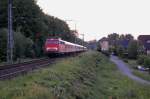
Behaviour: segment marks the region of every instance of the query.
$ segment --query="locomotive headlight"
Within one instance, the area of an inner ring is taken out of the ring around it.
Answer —
[[[50,48],[46,48],[47,52]]]
[[[48,51],[49,50],[58,50],[58,48],[56,47],[49,47],[45,49]]]
[[[56,47],[52,49],[58,50],[58,48]]]

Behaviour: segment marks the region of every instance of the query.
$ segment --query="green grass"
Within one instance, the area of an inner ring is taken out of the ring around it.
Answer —
[[[24,76],[17,77],[12,80],[2,81],[0,81],[0,99],[149,99],[150,95],[149,93],[150,91],[149,86],[144,85],[140,85],[126,77],[122,75],[121,74],[117,69],[115,65],[108,60],[108,58],[97,52],[88,52],[83,54],[76,57],[62,60],[61,62],[57,63],[50,67],[41,70],[37,70]]]
[[[139,65],[135,62],[137,61],[135,60],[126,59],[128,60],[128,63],[132,69],[136,67],[137,66]]]
[[[136,63],[136,60],[128,60],[128,63],[130,67],[132,70],[133,74],[145,80],[146,80],[150,81],[150,74],[149,73],[144,71],[140,71],[136,69],[133,69],[137,66],[139,65]]]
[[[145,80],[150,81],[150,74],[147,72],[143,72],[135,70],[134,69],[133,74],[134,74],[139,77]]]

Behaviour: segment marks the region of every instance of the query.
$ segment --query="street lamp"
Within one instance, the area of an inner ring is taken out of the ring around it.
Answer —
[[[14,42],[13,37],[12,24],[12,0],[8,0],[8,29],[7,42],[7,62],[9,63],[13,63],[13,50]]]

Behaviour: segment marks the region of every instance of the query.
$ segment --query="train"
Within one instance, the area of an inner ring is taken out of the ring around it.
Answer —
[[[87,50],[88,49],[84,46],[77,44],[73,43],[60,39],[53,38],[50,38],[46,39],[45,45],[44,50],[45,48],[45,53],[48,55],[56,55],[63,54],[76,53],[83,52]]]

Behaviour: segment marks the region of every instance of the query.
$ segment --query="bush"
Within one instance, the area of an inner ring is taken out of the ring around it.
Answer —
[[[13,32],[14,34],[14,53],[13,51],[14,57],[12,57],[16,60],[17,58],[21,58],[22,57],[27,56],[27,53],[24,52],[27,52],[31,55],[32,54],[28,52],[30,52],[34,49],[32,49],[33,42],[30,38],[26,38],[22,33],[18,32]],[[6,61],[7,49],[7,34],[8,30],[6,29],[0,29],[0,61]]]
[[[123,59],[124,62],[128,63],[128,60],[127,59]]]
[[[144,67],[149,68],[150,68],[150,57],[145,55],[140,55],[138,58],[137,63],[144,66]]]
[[[143,65],[144,63],[144,59],[148,56],[144,55],[139,55],[138,58],[137,62],[139,65]]]
[[[26,38],[22,33],[18,32],[14,32],[14,57],[15,59],[20,58],[27,57],[31,57],[32,55],[31,51],[33,50],[32,45],[33,47],[33,42],[30,38]]]
[[[6,56],[7,52],[6,54],[7,44],[7,29],[0,29],[0,60],[2,61],[6,61]]]
[[[103,54],[108,57],[110,56],[110,52],[108,51],[102,51],[102,55]]]
[[[150,57],[147,56],[144,60],[144,65],[143,63],[144,67],[149,68],[150,68]]]
[[[117,54],[121,57],[123,56],[124,50],[123,46],[117,46],[116,50]]]
[[[137,41],[130,41],[128,47],[128,57],[131,59],[136,59],[138,54],[138,45]]]

